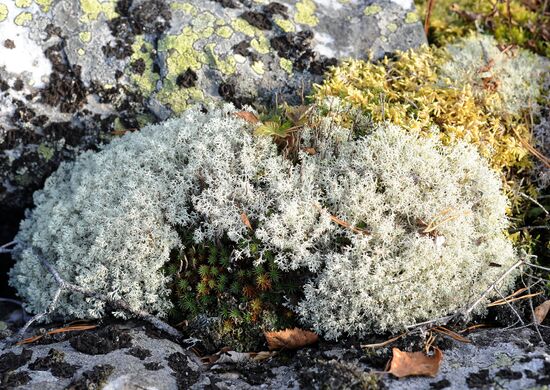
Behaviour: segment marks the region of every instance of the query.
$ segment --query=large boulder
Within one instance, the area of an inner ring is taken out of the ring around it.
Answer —
[[[325,69],[345,57],[380,57],[384,54],[417,46],[426,41],[411,0],[281,0],[277,2],[241,0],[190,0],[186,1],[130,0],[0,0],[0,211],[25,208],[31,204],[31,195],[62,160],[70,159],[83,150],[107,141],[116,133],[140,127],[145,123],[166,118],[185,109],[192,102],[223,98],[236,104],[264,104],[284,100],[296,102],[306,95],[313,82],[319,82]]]

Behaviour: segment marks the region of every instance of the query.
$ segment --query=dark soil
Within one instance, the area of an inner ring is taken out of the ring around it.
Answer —
[[[480,388],[485,389],[490,387],[494,382],[490,377],[488,369],[483,369],[478,372],[470,374],[466,379],[467,385],[471,388]]]
[[[451,383],[450,381],[446,379],[442,379],[442,380],[435,382],[430,383],[430,389],[439,390],[451,387]]]
[[[262,30],[268,30],[272,29],[273,25],[268,15],[259,12],[247,11],[240,15],[240,17],[249,23],[249,24]]]
[[[132,0],[118,0],[116,10],[119,16],[109,21],[108,24],[111,31],[115,38],[110,45],[101,47],[103,52],[107,57],[113,57],[119,59],[123,59],[133,54],[132,44],[135,42],[135,36],[142,34],[155,34],[160,35],[169,28],[172,16],[171,11],[167,2],[159,0],[155,0],[147,1],[135,6]]]
[[[101,389],[108,378],[114,370],[113,366],[107,364],[96,366],[91,370],[84,372],[81,377],[71,383],[65,390],[97,390]]]
[[[514,371],[509,368],[505,368],[496,372],[495,375],[497,377],[509,380],[517,380],[522,378],[523,374],[520,372]]]
[[[26,371],[21,371],[15,373],[11,372],[1,375],[0,386],[3,389],[10,389],[25,385],[32,379]]]
[[[66,113],[75,113],[80,109],[86,100],[87,92],[85,87],[80,78],[80,67],[78,66],[71,68],[66,65],[66,60],[64,52],[65,46],[63,39],[61,42],[52,46],[45,50],[45,55],[51,62],[54,70],[50,76],[48,85],[40,91],[41,101],[45,104],[52,106],[59,106],[60,111]]]
[[[20,91],[24,88],[24,84],[22,80],[20,79],[16,79],[13,86],[13,89],[17,91]]]
[[[255,62],[258,58],[258,54],[252,50],[250,43],[250,40],[245,39],[232,47],[234,53],[250,59],[251,62]]]
[[[51,374],[56,377],[63,378],[72,378],[78,370],[80,366],[67,363],[64,360],[65,357],[63,352],[51,348],[47,356],[41,358],[37,358],[33,363],[29,364],[29,369],[32,370],[42,371],[46,371],[50,370]]]
[[[144,367],[148,370],[152,371],[156,371],[162,369],[163,367],[161,363],[157,362],[151,362],[147,363],[144,363]]]
[[[76,350],[82,353],[93,355],[105,354],[118,349],[131,347],[131,337],[129,333],[112,326],[108,326],[106,327],[94,332],[86,332],[74,337],[70,339],[70,345]]]
[[[539,385],[550,385],[550,362],[544,361],[542,370],[541,371],[537,373],[536,382]]]
[[[144,348],[138,347],[133,347],[126,352],[127,354],[138,358],[141,360],[143,360],[152,355],[150,351]]]
[[[31,350],[23,348],[22,353],[18,355],[12,352],[8,352],[4,354],[0,355],[0,375],[17,369],[23,366],[29,362],[32,357],[33,352]]]
[[[193,69],[188,68],[185,72],[179,75],[176,79],[176,84],[181,87],[184,88],[190,88],[195,86],[198,79],[197,73],[192,70]]]
[[[220,4],[224,7],[229,8],[239,8],[240,5],[239,4],[236,0],[211,0]]]
[[[313,33],[309,30],[305,30],[297,33],[290,33],[284,34],[271,38],[270,43],[273,49],[277,52],[279,56],[288,59],[292,61],[295,69],[299,71],[308,71],[313,74],[318,75],[322,75],[329,67],[337,64],[336,59],[317,55],[311,48],[311,42],[313,38]]]
[[[15,47],[15,43],[10,39],[6,39],[3,44],[5,48],[12,49],[16,48]]]
[[[188,360],[186,356],[179,352],[171,354],[168,358],[168,365],[174,372],[171,374],[176,377],[177,384],[179,389],[184,389],[188,388],[196,382],[200,374],[192,370],[188,366]]]
[[[146,68],[146,66],[145,62],[143,58],[140,58],[130,63],[130,67],[132,71],[133,72],[137,74],[142,75],[144,72]]]
[[[288,7],[282,4],[275,2],[273,2],[263,7],[266,14],[270,16],[277,14],[281,16],[286,19],[288,19]]]

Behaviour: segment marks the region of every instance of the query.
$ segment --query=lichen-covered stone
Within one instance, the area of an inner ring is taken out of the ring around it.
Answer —
[[[426,42],[411,0],[281,0],[275,3],[264,0],[169,0],[34,0],[22,1],[0,0],[0,211],[30,206],[32,191],[41,187],[45,178],[64,160],[72,158],[83,150],[109,140],[112,132],[119,133],[180,112],[193,102],[222,98],[237,104],[247,103],[260,104],[283,99],[300,100],[313,82],[319,82],[326,67],[345,57],[367,57],[370,51],[374,57],[415,46]]]

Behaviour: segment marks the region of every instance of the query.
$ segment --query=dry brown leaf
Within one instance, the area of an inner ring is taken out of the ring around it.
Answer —
[[[246,214],[247,213],[242,212],[241,215],[241,219],[245,226],[251,231],[253,230],[252,226],[248,217]]]
[[[305,147],[307,148],[303,148],[303,151],[307,153],[309,155],[315,155],[317,152],[315,148],[309,147]]]
[[[238,117],[239,117],[249,123],[254,124],[258,123],[259,121],[255,114],[252,113],[247,111],[240,111],[233,114]]]
[[[437,375],[443,356],[443,354],[440,349],[436,348],[435,347],[433,356],[428,356],[421,352],[406,352],[402,351],[397,348],[392,348],[393,356],[389,363],[389,369],[387,372],[399,378],[410,376],[427,376],[434,377]]]
[[[318,340],[318,335],[310,331],[303,330],[298,328],[288,329],[282,331],[268,332],[264,332],[268,345],[269,350],[286,349],[292,350],[293,349],[298,349],[308,345],[315,344]]]
[[[550,300],[547,300],[541,304],[534,309],[534,320],[537,325],[539,325],[543,322],[547,315],[550,309]]]

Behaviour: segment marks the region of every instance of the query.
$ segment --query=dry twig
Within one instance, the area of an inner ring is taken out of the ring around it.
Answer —
[[[181,334],[178,330],[151,314],[143,310],[136,310],[130,307],[128,303],[119,299],[114,299],[102,293],[73,284],[64,280],[53,266],[42,256],[38,256],[42,265],[54,278],[58,287],[49,306],[45,311],[34,316],[22,327],[18,333],[18,337],[23,337],[29,327],[35,322],[52,313],[56,308],[61,294],[65,292],[74,292],[79,293],[87,297],[94,298],[102,301],[113,307],[127,312],[136,317],[148,322],[158,329],[174,337],[181,338]],[[8,342],[15,342],[13,338]]]
[[[428,2],[425,19],[424,25],[424,29],[426,36],[428,35],[430,23],[430,20],[433,10],[436,0],[428,0]]]
[[[16,241],[12,241],[0,246],[0,254],[3,253],[11,253],[13,250],[13,248],[9,248],[17,244],[17,242]]]

